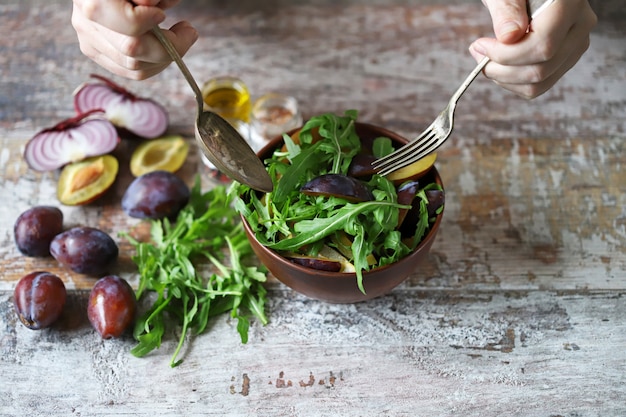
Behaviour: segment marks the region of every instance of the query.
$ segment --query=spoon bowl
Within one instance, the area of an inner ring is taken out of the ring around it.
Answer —
[[[204,104],[201,90],[182,59],[171,42],[164,34],[158,26],[153,26],[152,32],[163,46],[180,69],[195,95],[197,103],[197,116],[195,124],[195,137],[201,151],[215,167],[229,177],[256,190],[264,192],[272,192],[273,185],[264,165],[240,133],[228,122],[215,112],[204,110]]]
[[[240,133],[227,121],[216,113],[208,111],[203,111],[199,115],[196,125],[195,135],[201,150],[206,157],[215,165],[217,169],[225,173],[231,173],[230,177],[259,191],[272,190],[273,184],[263,164],[245,140],[236,141],[230,139]],[[230,138],[229,146],[222,145],[224,138]],[[262,176],[257,166],[260,162],[263,169]]]

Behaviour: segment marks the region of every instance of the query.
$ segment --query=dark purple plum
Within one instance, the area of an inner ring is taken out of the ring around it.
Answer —
[[[444,205],[445,201],[445,195],[443,190],[434,189],[432,190],[427,190],[425,193],[428,200],[427,208],[429,215],[429,217],[433,217],[437,214],[437,210]]]
[[[300,192],[309,195],[315,196],[315,195],[340,197],[352,202],[357,202],[370,201],[374,199],[373,195],[367,186],[360,180],[341,174],[325,174],[311,180],[300,188]]]
[[[408,205],[412,205],[412,204],[419,189],[419,182],[415,181],[408,181],[400,186],[397,190],[397,200],[399,204]],[[402,224],[406,217],[408,213],[409,209],[400,209],[399,212],[398,227]]]
[[[136,310],[136,298],[132,289],[128,282],[119,276],[114,275],[110,275],[99,279],[91,290],[88,302],[87,312],[89,320],[92,325],[102,338],[106,339],[118,337],[130,326],[134,319]]]
[[[59,263],[75,272],[95,276],[100,276],[107,272],[110,266],[117,260],[119,252],[118,246],[112,238],[106,233],[98,229],[90,227],[75,227],[56,236],[52,241],[50,245],[50,253]]]
[[[348,171],[348,175],[352,177],[359,178],[370,177],[377,172],[376,171],[372,164],[377,158],[370,153],[359,153],[353,157]]]
[[[414,201],[411,209],[406,214],[403,222],[399,225],[399,229],[403,237],[405,237],[414,235],[418,223],[421,216],[421,208],[417,201]],[[445,201],[445,196],[444,191],[434,189],[425,191],[428,203],[426,204],[429,218],[434,218],[437,214],[437,210],[443,206]],[[399,199],[400,197],[400,193],[398,193]]]
[[[130,216],[136,218],[149,218],[151,219],[174,218],[178,213],[188,202],[190,195],[189,187],[176,175],[166,171],[154,171],[136,178],[128,187],[122,199],[122,209]]]
[[[57,207],[49,206],[35,206],[23,212],[18,217],[14,225],[14,237],[16,245],[19,251],[26,256],[39,257],[43,257],[50,256],[50,243],[55,236],[63,231],[63,213]]]
[[[295,255],[293,256],[287,256],[287,260],[288,259],[295,263],[309,268],[326,271],[333,272],[339,272],[342,266],[340,262],[332,260],[313,257],[301,255]]]
[[[15,288],[14,293],[14,306],[17,314],[21,322],[27,327],[34,330],[42,329],[50,326],[61,316],[66,300],[66,289],[62,280],[57,276],[48,272],[42,271],[37,271],[28,274],[21,278]]]

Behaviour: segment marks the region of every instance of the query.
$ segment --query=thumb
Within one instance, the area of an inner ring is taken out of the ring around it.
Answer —
[[[529,23],[526,0],[483,0],[489,11],[492,19],[493,27],[497,41],[507,44],[515,43],[523,37],[527,30]]]

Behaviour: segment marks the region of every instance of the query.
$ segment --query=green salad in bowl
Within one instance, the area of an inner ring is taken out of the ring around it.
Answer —
[[[372,160],[390,153],[408,140],[382,128],[357,122],[357,111],[351,110],[342,115],[323,114],[310,119],[300,128],[274,139],[258,154],[265,164],[275,187],[271,193],[261,193],[241,184],[236,185],[235,207],[242,217],[254,249],[261,260],[278,279],[297,290],[293,277],[294,273],[304,280],[314,280],[320,277],[328,278],[332,288],[333,276],[344,281],[347,276],[353,279],[350,287],[358,289],[361,294],[346,298],[301,291],[314,297],[333,301],[358,300],[371,295],[367,277],[376,271],[384,271],[385,276],[394,274],[390,267],[411,256],[435,230],[443,211],[444,193],[440,177],[433,164],[437,156],[431,155],[402,170],[384,177],[375,173],[371,166]],[[403,278],[414,269],[416,265],[406,265]]]

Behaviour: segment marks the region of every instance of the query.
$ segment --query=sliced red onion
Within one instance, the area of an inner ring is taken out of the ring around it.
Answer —
[[[154,138],[163,135],[168,127],[169,119],[168,114],[164,107],[154,100],[137,96],[106,78],[98,75],[91,75],[102,82],[95,83],[86,83],[80,86],[74,93],[74,104],[75,110],[79,114],[96,109],[103,109],[108,119],[117,127],[128,131],[142,138]]]
[[[49,171],[57,169],[69,163],[79,161],[88,157],[106,154],[114,150],[120,140],[117,131],[111,122],[105,118],[103,111],[95,110],[63,121],[53,127],[41,131],[28,141],[25,148],[24,157],[28,165],[36,171]],[[89,117],[96,113],[101,113],[100,117]]]

